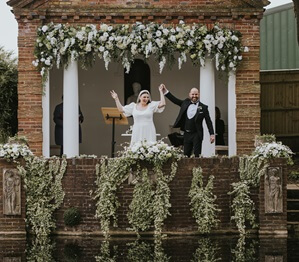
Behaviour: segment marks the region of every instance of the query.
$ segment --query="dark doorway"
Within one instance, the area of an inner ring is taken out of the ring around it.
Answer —
[[[124,82],[125,91],[124,89],[125,95],[124,94],[125,99],[124,104],[127,104],[128,98],[131,97],[131,99],[128,100],[131,101],[136,100],[132,97],[134,96],[133,86],[132,88],[133,83],[139,83],[141,87],[141,90],[146,90],[150,91],[150,69],[148,65],[143,60],[139,59],[135,59],[133,64],[131,66],[130,72],[127,74],[126,72],[124,78],[125,84]]]

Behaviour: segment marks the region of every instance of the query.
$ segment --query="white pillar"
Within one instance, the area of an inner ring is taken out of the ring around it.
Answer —
[[[213,126],[215,132],[215,76],[214,67],[211,59],[207,58],[205,62],[205,66],[204,67],[200,67],[200,101],[208,106],[209,111]],[[211,144],[210,141],[210,135],[206,124],[204,120],[203,124],[204,134],[204,138],[202,146],[202,155],[206,157],[210,156],[215,155],[215,143]]]
[[[69,158],[74,157],[79,155],[79,106],[78,83],[78,65],[77,61],[72,61],[68,67],[64,69],[63,84],[63,153]]]
[[[50,157],[50,79],[50,73],[48,73],[48,77],[45,83],[44,92],[42,98],[42,106],[43,114],[42,125],[43,139],[42,148],[43,156],[47,158]]]
[[[228,155],[231,156],[236,155],[237,153],[236,132],[236,76],[234,71],[230,71],[229,73],[228,84]]]

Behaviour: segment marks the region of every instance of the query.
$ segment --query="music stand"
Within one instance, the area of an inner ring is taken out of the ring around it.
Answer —
[[[101,110],[106,124],[112,124],[112,151],[111,156],[113,159],[114,155],[115,139],[115,124],[122,125],[128,125],[128,121],[126,117],[121,113],[119,112],[117,108],[107,107],[102,107]]]

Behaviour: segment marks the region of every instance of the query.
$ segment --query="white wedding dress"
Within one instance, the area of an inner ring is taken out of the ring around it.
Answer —
[[[165,107],[159,108],[158,106],[160,102],[158,101],[152,101],[152,102],[148,104],[147,108],[144,110],[138,110],[137,108],[137,104],[133,102],[128,105],[124,106],[123,108],[125,116],[133,116],[134,124],[133,124],[131,141],[130,146],[137,142],[140,142],[145,140],[150,143],[156,142],[156,131],[153,120],[153,114],[155,113],[159,113],[163,112]]]

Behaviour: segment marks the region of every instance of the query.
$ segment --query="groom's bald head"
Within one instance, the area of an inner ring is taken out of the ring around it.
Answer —
[[[199,90],[197,88],[193,87],[190,91],[189,93],[189,97],[192,102],[197,102],[195,101],[199,100]]]

